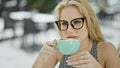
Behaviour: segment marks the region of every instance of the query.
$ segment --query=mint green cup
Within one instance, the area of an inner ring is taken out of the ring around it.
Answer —
[[[71,55],[77,53],[77,52],[80,48],[80,40],[74,39],[69,39],[65,40],[56,40],[57,46],[54,48],[56,49],[62,53],[62,54],[67,55]]]

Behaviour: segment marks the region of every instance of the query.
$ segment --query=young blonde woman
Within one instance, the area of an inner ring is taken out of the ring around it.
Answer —
[[[59,62],[60,62],[59,68],[120,68],[120,60],[116,49],[112,43],[105,41],[103,36],[100,30],[100,29],[97,18],[87,1],[88,0],[63,0],[63,1],[59,3],[56,7],[55,11],[58,21],[56,21],[56,24],[58,28],[58,32],[62,40],[63,39],[70,39],[68,38],[80,39],[80,48],[78,52],[76,54],[72,55],[64,55],[60,53],[61,52],[55,50],[53,47],[55,45],[55,41],[50,41],[45,43],[40,51],[39,55],[34,64],[33,63],[33,68],[54,68],[58,61]]]

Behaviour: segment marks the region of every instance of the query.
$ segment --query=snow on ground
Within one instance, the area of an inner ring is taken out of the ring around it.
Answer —
[[[37,53],[31,54],[29,54],[20,49],[18,49],[8,46],[0,46],[0,68],[31,68],[33,63],[37,56]]]

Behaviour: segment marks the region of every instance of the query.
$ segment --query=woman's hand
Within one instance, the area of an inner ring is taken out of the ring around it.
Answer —
[[[55,43],[55,41],[50,41],[45,43],[40,51],[41,55],[46,59],[47,59],[47,57],[53,54],[55,54],[56,50],[54,49]]]
[[[68,65],[71,65],[76,68],[97,68],[95,67],[99,68],[103,68],[94,58],[88,51],[79,51],[78,53],[67,58],[69,59],[65,62],[68,62]]]
[[[36,63],[34,63],[32,68],[53,68],[56,62],[56,51],[53,46],[55,45],[55,41],[49,41],[51,42],[46,42],[41,49],[39,54],[35,62]],[[52,57],[52,58],[51,59],[51,57]],[[51,60],[52,60],[52,61],[51,62]],[[49,65],[48,66],[48,64],[49,64]]]

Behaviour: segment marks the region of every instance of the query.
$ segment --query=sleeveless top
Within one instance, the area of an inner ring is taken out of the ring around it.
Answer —
[[[63,56],[60,62],[59,67],[60,68],[75,68],[73,67],[69,65],[68,66],[66,61],[67,59],[70,55],[63,55]],[[93,41],[93,43],[90,53],[98,62],[97,50],[97,46],[98,42],[97,41]]]

